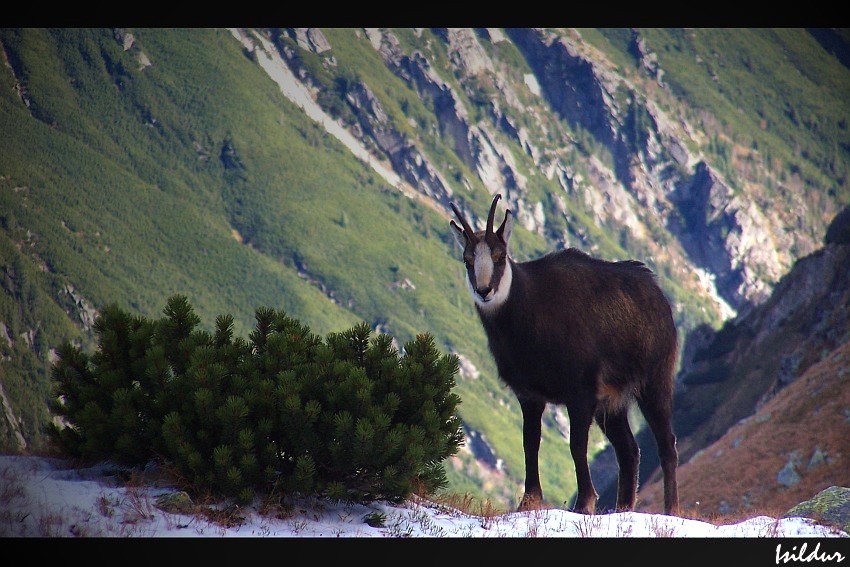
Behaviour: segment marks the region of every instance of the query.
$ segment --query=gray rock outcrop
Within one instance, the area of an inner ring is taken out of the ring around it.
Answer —
[[[820,492],[812,498],[793,507],[786,512],[782,517],[799,517],[810,518],[820,522],[835,526],[850,535],[850,488],[837,486],[832,486]]]
[[[319,54],[331,49],[331,46],[321,31],[317,28],[287,28],[289,33],[301,48]]]

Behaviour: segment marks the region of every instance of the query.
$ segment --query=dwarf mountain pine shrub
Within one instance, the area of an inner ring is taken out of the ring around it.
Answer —
[[[185,297],[176,295],[168,301],[163,318],[155,321],[133,316],[112,305],[104,309],[96,321],[97,351],[90,356],[71,344],[63,344],[52,372],[57,398],[50,409],[67,423],[64,427],[51,426],[50,437],[66,454],[87,460],[107,460],[127,466],[141,466],[153,459],[169,462],[198,494],[217,493],[248,502],[258,493],[315,494],[346,501],[404,500],[416,489],[431,494],[447,484],[442,461],[456,453],[464,438],[456,410],[461,398],[452,392],[459,362],[455,355],[440,355],[430,334],[420,334],[399,353],[389,335],[373,335],[365,322],[322,339],[302,323],[273,308],[256,309],[256,325],[247,340],[233,336],[233,318],[218,316],[213,333],[197,329],[200,321]]]

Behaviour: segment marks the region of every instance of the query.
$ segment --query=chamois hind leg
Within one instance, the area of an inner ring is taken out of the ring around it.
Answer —
[[[525,463],[525,491],[518,508],[521,511],[539,508],[543,501],[543,495],[539,477],[539,471],[538,462],[541,437],[541,420],[546,403],[537,400],[519,399],[523,417],[523,444]]]
[[[601,409],[596,412],[596,421],[614,448],[619,467],[618,488],[616,507],[618,511],[629,511],[634,509],[636,496],[640,455],[639,447],[632,432],[628,419],[628,409],[623,409],[615,413]]]
[[[595,514],[598,496],[591,478],[587,456],[589,430],[592,423],[595,410],[595,404],[589,406],[584,404],[572,404],[567,406],[570,422],[570,451],[574,462],[577,485],[577,493],[573,509],[576,513]]]
[[[676,445],[676,439],[672,427],[672,393],[656,392],[655,394],[650,390],[637,402],[656,440],[664,484],[664,513],[668,515],[678,515],[679,509],[677,478],[678,455]]]

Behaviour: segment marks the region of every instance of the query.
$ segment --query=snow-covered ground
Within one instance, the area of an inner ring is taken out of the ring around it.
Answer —
[[[308,501],[284,511],[260,513],[257,508],[249,507],[229,511],[231,526],[215,522],[202,514],[169,513],[156,506],[163,497],[176,493],[175,489],[146,484],[128,487],[115,481],[115,468],[107,465],[75,470],[65,461],[40,457],[0,455],[0,537],[218,537],[267,538],[271,537],[348,538],[388,538],[417,537],[444,538],[692,538],[848,538],[848,534],[803,518],[783,518],[757,517],[735,524],[717,526],[698,520],[635,512],[587,516],[560,509],[546,509],[529,512],[515,512],[488,518],[466,514],[452,508],[415,498],[399,506],[380,501],[367,505]],[[842,547],[846,557],[848,540],[832,540]],[[785,551],[792,552],[799,542],[792,540]]]

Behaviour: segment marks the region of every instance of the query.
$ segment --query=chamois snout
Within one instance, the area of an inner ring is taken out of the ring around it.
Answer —
[[[483,302],[488,300],[488,296],[492,290],[492,287],[488,285],[479,288],[476,291]]]

